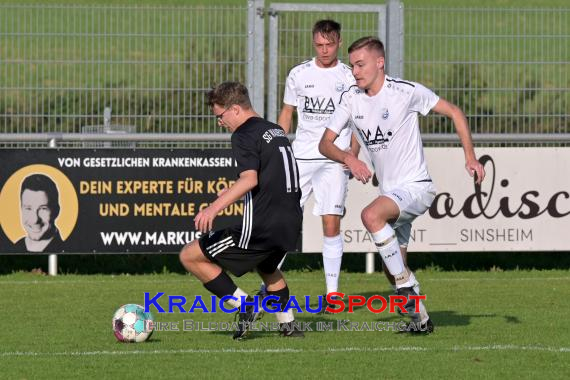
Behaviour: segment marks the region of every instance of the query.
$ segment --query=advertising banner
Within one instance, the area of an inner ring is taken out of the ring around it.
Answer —
[[[0,253],[51,253],[178,252],[183,245],[200,236],[194,229],[194,216],[217,197],[218,192],[235,182],[237,172],[230,150],[140,149],[41,149],[25,150],[0,150]],[[217,229],[242,222],[243,204],[238,202],[225,210],[216,220],[215,225]]]
[[[437,195],[430,209],[413,222],[409,251],[424,252],[453,251],[570,251],[570,240],[566,237],[570,230],[570,148],[479,148],[476,152],[486,171],[486,178],[479,188],[464,168],[464,157],[462,148],[426,148],[425,153],[429,171],[437,190]],[[361,222],[360,214],[362,209],[378,196],[377,188],[370,181],[366,186],[354,179],[350,180],[346,206],[346,214],[340,223],[346,252],[376,252],[373,241]],[[322,252],[322,229],[320,219],[312,214],[313,205],[312,200],[305,207],[303,230],[303,252]]]

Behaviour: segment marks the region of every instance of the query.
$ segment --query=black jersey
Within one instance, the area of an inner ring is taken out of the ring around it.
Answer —
[[[231,138],[233,154],[237,162],[239,173],[248,170],[257,170],[258,185],[244,196],[244,209],[243,222],[241,226],[236,226],[231,229],[234,241],[239,248],[250,249],[276,249],[291,250],[295,248],[302,224],[302,210],[300,206],[301,191],[299,185],[298,170],[291,146],[285,133],[281,127],[258,117],[251,117],[234,132]]]

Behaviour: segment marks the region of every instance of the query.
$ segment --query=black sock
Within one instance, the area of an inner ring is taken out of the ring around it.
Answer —
[[[237,289],[237,285],[233,281],[223,270],[219,276],[208,282],[204,284],[204,287],[219,298],[230,295],[230,296],[234,294],[235,290]]]
[[[279,290],[275,291],[267,291],[268,296],[270,295],[272,296],[276,296],[280,299],[276,301],[268,301],[268,306],[273,305],[273,307],[279,307],[279,311],[283,311],[289,300],[290,296],[289,289],[287,285],[285,287]]]

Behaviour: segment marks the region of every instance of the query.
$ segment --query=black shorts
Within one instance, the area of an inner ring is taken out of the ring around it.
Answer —
[[[275,272],[278,265],[285,255],[286,251],[278,249],[258,250],[239,248],[235,243],[230,229],[211,232],[200,237],[199,242],[200,247],[205,256],[211,261],[219,265],[224,269],[228,270],[238,278],[251,270],[256,269],[263,273],[269,274]]]

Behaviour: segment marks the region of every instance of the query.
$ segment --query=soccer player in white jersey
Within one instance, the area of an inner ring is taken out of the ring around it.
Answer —
[[[359,142],[370,159],[379,183],[379,195],[362,210],[361,217],[364,225],[372,237],[383,261],[384,271],[398,294],[408,297],[419,293],[419,284],[406,263],[406,253],[413,219],[428,210],[436,194],[435,188],[429,175],[423,153],[422,142],[419,129],[418,114],[427,115],[430,110],[451,118],[463,147],[467,172],[480,184],[486,173],[475,155],[471,136],[465,115],[457,106],[439,97],[421,84],[389,77],[384,71],[385,57],[383,43],[375,37],[364,37],[354,42],[348,49],[350,63],[357,84],[342,95],[341,101],[329,123],[318,147],[322,154],[347,166],[358,181],[365,183],[373,176],[366,164],[353,155],[335,146],[333,142],[346,127],[348,121],[358,135]],[[405,307],[418,331],[433,332],[433,324],[422,302],[419,313],[414,312],[415,302],[411,299]]]
[[[323,263],[327,293],[337,292],[343,252],[343,243],[340,233],[340,219],[343,214],[349,173],[342,165],[323,156],[318,149],[318,145],[325,128],[337,105],[342,93],[355,83],[350,68],[338,59],[338,50],[341,44],[341,25],[333,20],[320,20],[314,24],[312,32],[313,45],[316,56],[309,60],[305,61],[291,69],[287,78],[282,109],[277,122],[287,133],[291,130],[293,114],[296,109],[298,119],[296,137],[292,145],[299,169],[300,183],[302,192],[301,205],[302,207],[313,192],[315,204],[313,214],[322,218],[323,232]],[[346,129],[340,132],[335,144],[340,150],[351,150],[351,129]],[[356,138],[352,144],[353,154],[358,155],[359,145]]]

